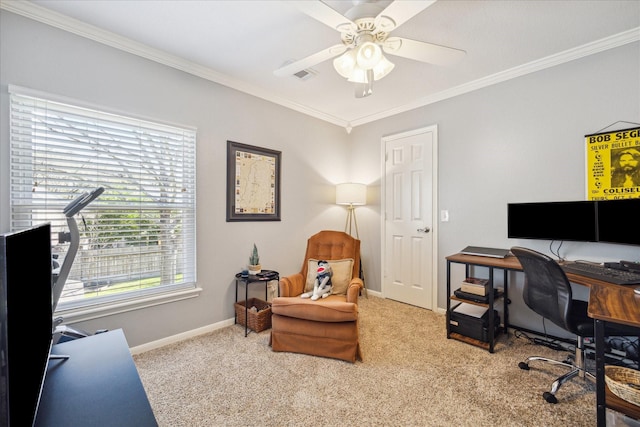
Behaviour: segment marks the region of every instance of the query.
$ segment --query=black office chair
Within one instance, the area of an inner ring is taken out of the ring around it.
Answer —
[[[529,308],[546,319],[577,336],[577,344],[573,361],[571,355],[564,361],[559,361],[539,356],[533,356],[518,365],[521,369],[529,370],[529,363],[533,361],[542,361],[568,367],[570,371],[556,379],[551,386],[551,390],[543,393],[543,398],[550,403],[557,403],[556,393],[563,384],[574,377],[586,378],[595,381],[594,375],[586,371],[584,363],[584,337],[594,337],[594,320],[587,315],[587,301],[573,300],[571,285],[565,273],[555,260],[543,254],[530,249],[519,247],[512,247],[511,251],[518,259],[525,273],[525,282],[523,290],[524,301]]]

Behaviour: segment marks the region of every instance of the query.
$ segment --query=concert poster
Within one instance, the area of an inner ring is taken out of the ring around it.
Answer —
[[[635,198],[640,198],[640,127],[588,135],[585,135],[587,171],[587,200],[609,200]]]

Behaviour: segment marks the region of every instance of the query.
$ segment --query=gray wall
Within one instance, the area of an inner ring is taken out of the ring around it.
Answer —
[[[364,179],[379,184],[369,192],[380,195],[381,158],[381,140],[383,136],[432,125],[438,125],[439,209],[449,210],[450,222],[439,223],[439,285],[438,307],[446,307],[446,256],[457,252],[468,245],[510,248],[515,245],[527,246],[550,255],[549,241],[507,239],[506,205],[511,202],[586,200],[585,149],[584,135],[596,132],[618,121],[640,122],[640,44],[634,43],[505,82],[354,129],[352,133],[354,147],[353,156],[358,159],[358,170]],[[627,259],[640,261],[640,246],[564,242],[560,254],[568,259],[613,260]],[[521,301],[522,274],[514,274],[510,290],[514,301],[510,312],[511,320],[516,324],[540,330],[541,322]],[[370,248],[365,239],[372,239],[378,248],[380,239],[380,205],[369,207],[372,213],[360,221],[364,247]],[[380,264],[380,250],[371,250],[369,264]],[[578,286],[575,291],[584,300],[589,295],[585,288]],[[609,130],[634,126],[626,123]]]
[[[8,84],[31,88],[120,111],[125,114],[197,127],[197,283],[203,290],[200,297],[93,320],[75,326],[90,330],[123,328],[130,345],[135,346],[233,318],[234,276],[247,263],[254,241],[259,249],[263,266],[287,274],[300,271],[308,236],[322,229],[343,229],[347,210],[335,204],[335,184],[349,180],[348,136],[344,129],[242,93],[45,25],[5,11],[0,11],[0,231],[7,231],[9,226],[9,166]],[[282,151],[282,222],[225,222],[226,183],[226,149],[227,139]]]
[[[198,285],[203,289],[201,297],[98,319],[79,325],[88,329],[123,328],[131,347],[227,320],[233,316],[234,274],[245,264],[254,241],[258,245],[263,265],[287,275],[299,270],[307,237],[320,229],[343,229],[346,210],[334,205],[334,183],[351,180],[369,183],[368,205],[358,209],[358,222],[368,289],[380,292],[380,211],[381,137],[435,124],[439,132],[439,208],[450,211],[450,222],[439,224],[439,308],[445,307],[445,257],[469,244],[504,247],[520,244],[548,253],[548,242],[507,240],[506,235],[506,206],[507,202],[585,199],[584,135],[601,129],[619,120],[640,122],[640,49],[637,43],[598,54],[359,127],[348,136],[343,129],[216,84],[4,11],[0,11],[0,230],[8,230],[8,84],[23,86],[114,109],[130,115],[198,127],[197,174]],[[226,223],[225,218],[226,144],[227,139],[282,151],[282,222]],[[564,257],[601,260],[640,259],[639,247],[592,244],[565,243],[561,249]],[[512,318],[515,323],[540,330],[540,322],[516,297],[523,281],[521,275],[514,275]]]

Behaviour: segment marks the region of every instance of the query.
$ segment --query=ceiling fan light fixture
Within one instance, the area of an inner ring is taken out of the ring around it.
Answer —
[[[368,83],[374,80],[373,74],[373,70],[368,70],[361,68],[356,65],[353,70],[351,74],[348,78],[348,81],[354,83]]]
[[[390,61],[383,55],[380,61],[374,66],[373,70],[374,80],[379,80],[383,78],[391,72],[395,68],[395,64]]]
[[[333,64],[335,69],[342,77],[346,78],[350,78],[357,64],[353,48],[342,55],[334,59]]]
[[[375,67],[380,61],[383,57],[381,48],[378,44],[368,41],[359,46],[356,57],[358,66],[364,69],[371,69]]]
[[[372,82],[384,78],[394,69],[395,65],[384,57],[384,53],[418,61],[440,65],[450,65],[464,56],[465,52],[461,50],[415,40],[398,37],[390,37],[390,33],[434,3],[436,0],[409,1],[391,0],[352,0],[354,6],[342,15],[323,1],[309,1],[291,2],[302,12],[336,30],[341,33],[341,43],[330,47],[274,71],[276,76],[287,76],[303,71],[314,65],[332,58],[335,70],[341,76],[356,85],[356,97],[363,97],[372,94]]]

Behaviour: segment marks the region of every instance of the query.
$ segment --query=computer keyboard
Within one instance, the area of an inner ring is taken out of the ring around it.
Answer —
[[[629,285],[640,284],[640,272],[627,271],[609,268],[599,264],[594,264],[582,262],[569,262],[561,265],[561,266],[565,272],[584,276],[612,283],[620,285]]]

